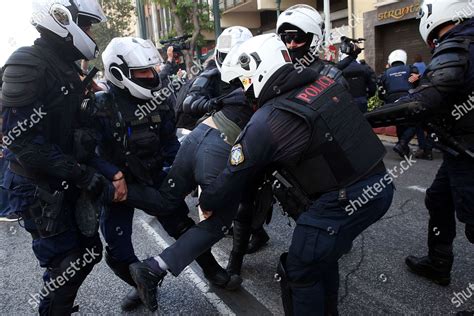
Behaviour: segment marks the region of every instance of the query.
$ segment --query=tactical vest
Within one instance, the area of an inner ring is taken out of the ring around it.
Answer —
[[[17,74],[17,78],[9,78],[9,82],[14,82],[18,84],[19,88],[17,92],[11,91],[11,95],[4,91],[2,95],[5,107],[18,107],[33,106],[33,108],[38,108],[42,107],[42,111],[47,113],[34,127],[45,137],[46,142],[58,145],[65,154],[72,154],[73,150],[73,137],[74,129],[79,126],[79,119],[80,107],[84,97],[84,86],[73,63],[67,63],[59,58],[59,56],[51,50],[38,45],[28,47],[23,47],[17,50],[8,60],[5,65],[5,68],[14,65],[26,66],[30,68],[36,68],[40,74],[45,74],[42,83],[45,85],[43,89],[44,93],[36,99],[36,103],[21,102],[21,94],[25,93],[25,89],[40,89],[35,82],[37,78],[33,78],[29,79],[27,74]]]
[[[411,67],[406,65],[400,65],[402,66],[397,66],[389,68],[385,73],[385,77],[384,86],[387,95],[396,94],[394,93],[408,92],[414,86],[408,81],[410,77],[411,73]]]
[[[369,124],[352,101],[350,93],[342,86],[326,76],[320,76],[312,83],[276,98],[271,106],[283,111],[292,113],[303,119],[311,132],[310,140],[305,151],[299,159],[291,163],[286,163],[282,167],[298,181],[301,188],[310,196],[315,196],[321,193],[344,188],[367,176],[380,165],[386,152],[385,148],[378,138],[373,132]]]
[[[160,173],[163,167],[163,158],[161,152],[161,147],[160,130],[162,118],[159,112],[171,110],[165,101],[160,104],[148,102],[149,108],[155,107],[156,108],[142,119],[140,119],[135,115],[138,108],[136,104],[125,98],[115,95],[111,111],[113,134],[115,141],[112,149],[105,153],[106,159],[113,162],[119,166],[126,166],[135,180],[151,186],[154,182],[154,176]]]

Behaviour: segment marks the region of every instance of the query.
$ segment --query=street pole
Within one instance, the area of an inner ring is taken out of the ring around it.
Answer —
[[[213,0],[213,11],[214,21],[215,33],[216,41],[222,32],[220,20],[220,15],[219,0]]]
[[[277,16],[277,20],[278,18],[281,13],[281,0],[276,0],[275,3],[276,1]]]
[[[325,25],[325,44],[326,48],[330,45],[329,41],[331,32],[331,28],[330,11],[330,0],[324,0],[324,5]]]
[[[155,46],[159,44],[159,32],[158,23],[157,10],[156,3],[154,2],[152,2],[151,6],[152,14],[152,18],[153,34],[153,38],[155,42]]]

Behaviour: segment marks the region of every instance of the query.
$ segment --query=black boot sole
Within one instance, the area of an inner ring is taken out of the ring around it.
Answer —
[[[441,277],[435,276],[431,273],[426,271],[421,268],[416,267],[416,264],[412,263],[409,259],[410,258],[406,258],[405,261],[409,271],[417,275],[425,278],[441,286],[447,286],[450,284],[451,278],[449,277]]]

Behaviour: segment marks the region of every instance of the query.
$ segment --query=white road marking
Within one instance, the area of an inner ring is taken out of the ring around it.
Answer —
[[[416,185],[415,186],[411,186],[407,188],[413,190],[418,191],[423,193],[427,193],[426,192],[427,189]]]
[[[209,287],[206,281],[205,281],[196,273],[188,266],[182,273],[182,275],[193,283],[202,293],[206,298],[217,310],[221,315],[235,315],[231,308],[220,299],[215,293],[211,292]],[[152,236],[160,247],[164,249],[170,246],[160,235],[160,234],[143,219],[139,219],[141,225],[148,234]]]

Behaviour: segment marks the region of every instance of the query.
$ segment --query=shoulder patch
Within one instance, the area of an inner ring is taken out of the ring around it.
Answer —
[[[231,165],[236,166],[237,166],[244,162],[246,160],[245,159],[242,146],[241,144],[237,144],[232,147],[231,152],[230,161]]]
[[[295,94],[293,95],[292,99],[296,99],[303,102],[307,104],[311,104],[321,95],[328,89],[334,85],[336,81],[326,76],[321,76],[317,80],[310,84],[305,86]]]

